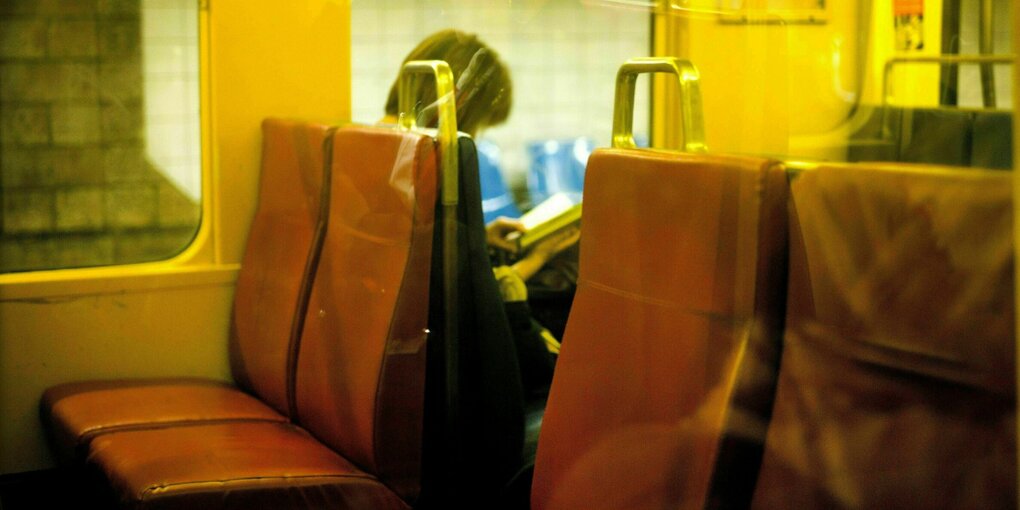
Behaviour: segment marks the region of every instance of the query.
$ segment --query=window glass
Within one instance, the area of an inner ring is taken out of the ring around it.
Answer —
[[[200,220],[201,180],[199,129],[198,33],[198,3],[192,0],[107,0],[39,2],[32,0],[10,0],[0,4],[0,149],[0,199],[3,205],[0,217],[0,272],[35,270],[143,262],[168,258],[182,251],[193,238]]]
[[[541,2],[470,2],[446,0],[384,0],[352,2],[352,92],[354,121],[373,124],[382,117],[387,95],[405,56],[427,36],[448,27],[476,35],[497,52],[512,72],[513,102],[508,122],[479,132],[480,151],[497,155],[498,168],[506,179],[519,206],[525,209],[545,198],[550,182],[537,182],[550,166],[568,160],[579,161],[579,174],[592,148],[610,145],[615,74],[619,66],[628,58],[651,54],[651,14],[646,8],[612,9],[573,0],[556,0]],[[638,143],[647,143],[649,119],[647,78],[641,80],[637,89],[634,126]]]

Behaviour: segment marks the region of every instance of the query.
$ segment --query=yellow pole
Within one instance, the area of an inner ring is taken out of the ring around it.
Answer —
[[[1015,275],[1020,275],[1020,252],[1016,251],[1020,244],[1020,222],[1016,222],[1015,205],[1020,202],[1020,179],[1016,178],[1016,169],[1020,168],[1020,131],[1014,123],[1013,133],[1014,169],[1012,174],[1014,190],[1014,248],[1015,252],[1014,261],[1014,302],[1018,309],[1015,315],[1016,325],[1014,336],[1020,331],[1020,300],[1015,298],[1020,295],[1020,279]],[[1014,7],[1014,24],[1012,32],[1014,49],[1016,48],[1016,38],[1020,31],[1020,9]],[[1020,83],[1020,64],[1014,59],[1013,70],[1014,77],[1013,84]],[[1020,104],[1020,87],[1013,86],[1013,105]],[[1016,351],[1016,367],[1020,367],[1020,347]],[[1020,390],[1020,370],[1016,370],[1018,388]],[[1020,489],[1020,470],[1017,470],[1017,485]],[[1020,438],[1020,421],[1016,421],[1018,428],[1017,433]],[[1020,465],[1020,449],[1018,449],[1017,456],[1018,465]],[[1020,508],[1020,499],[1018,499],[1016,507]],[[1020,490],[1017,490],[1018,498],[1020,498]]]

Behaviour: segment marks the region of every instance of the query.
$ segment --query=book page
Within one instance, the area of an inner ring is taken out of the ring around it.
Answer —
[[[520,221],[528,231],[552,219],[573,207],[578,201],[571,198],[568,194],[560,192],[553,195],[531,210],[520,217]]]

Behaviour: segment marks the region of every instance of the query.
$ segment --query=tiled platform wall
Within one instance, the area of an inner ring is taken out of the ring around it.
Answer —
[[[0,271],[97,265],[154,260],[169,257],[186,246],[197,228],[201,209],[149,162],[144,139],[146,112],[143,82],[141,0],[3,0],[0,4],[0,250]]]

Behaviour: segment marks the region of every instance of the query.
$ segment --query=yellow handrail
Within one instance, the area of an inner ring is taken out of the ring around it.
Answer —
[[[458,253],[457,244],[457,212],[459,181],[459,154],[455,91],[453,74],[448,64],[442,60],[409,61],[402,67],[398,87],[399,129],[416,130],[417,117],[422,111],[420,98],[415,97],[414,78],[420,74],[432,75],[436,84],[437,135],[436,139],[439,147],[443,233],[443,253],[444,339],[443,346],[446,376],[445,384],[447,445],[455,451],[459,451],[459,358],[457,288]]]
[[[458,134],[454,81],[453,74],[448,64],[440,59],[427,61],[409,61],[402,67],[398,93],[398,107],[400,112],[399,125],[405,129],[412,130],[416,128],[417,118],[421,111],[421,102],[415,96],[413,80],[417,75],[424,74],[431,75],[436,81],[436,105],[438,112],[438,134],[436,138],[439,145],[440,159],[440,169],[442,181],[442,204],[447,205],[456,205],[458,198],[457,171],[459,167],[457,139]]]
[[[698,72],[694,65],[688,61],[672,57],[632,58],[621,66],[617,74],[614,107],[612,142],[613,148],[636,148],[633,133],[633,118],[635,86],[638,75],[648,73],[671,73],[677,77],[679,86],[680,114],[682,128],[681,137],[681,147],[686,152],[703,152],[707,150],[705,140],[703,114]]]

